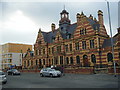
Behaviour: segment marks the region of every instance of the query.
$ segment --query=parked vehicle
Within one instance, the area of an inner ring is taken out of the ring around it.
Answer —
[[[10,75],[20,75],[21,73],[16,69],[11,69],[7,71],[7,74]]]
[[[3,71],[0,71],[0,84],[4,84],[7,83],[7,79],[6,76]]]
[[[41,68],[40,75],[41,77],[46,76],[55,77],[59,76],[60,77],[61,76],[61,72],[58,70],[53,69],[49,68],[43,68],[42,70]]]

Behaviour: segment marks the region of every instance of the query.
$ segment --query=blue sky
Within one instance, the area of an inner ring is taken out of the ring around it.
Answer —
[[[16,0],[9,0],[11,1],[6,0],[3,2],[2,0],[0,3],[0,13],[1,11],[0,18],[0,35],[1,37],[0,44],[9,43],[9,42],[14,43],[21,43],[30,44],[34,44],[38,33],[39,28],[43,29],[41,30],[46,32],[51,31],[51,23],[55,23],[57,28],[58,28],[58,26],[60,18],[60,13],[63,9],[63,8],[65,4],[65,8],[69,13],[69,17],[72,23],[76,22],[76,15],[77,13],[81,13],[83,11],[86,16],[88,16],[91,14],[98,20],[97,12],[98,10],[102,10],[103,11],[104,19],[105,26],[109,35],[109,29],[108,18],[107,5],[105,1],[106,0],[100,1],[102,2],[97,2],[89,0],[86,0],[86,2],[74,1],[73,0],[68,2],[64,0],[59,1],[55,1],[55,0],[50,2],[46,1],[44,2],[40,0],[35,0],[23,1],[21,0],[21,2]],[[113,2],[114,1],[110,1],[110,10],[112,25],[112,30],[114,36],[117,32],[118,24],[118,1],[116,0]]]

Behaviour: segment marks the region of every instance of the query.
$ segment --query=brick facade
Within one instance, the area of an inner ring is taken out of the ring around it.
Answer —
[[[113,59],[112,61],[111,56],[112,52],[110,42],[110,38],[106,31],[106,29],[104,25],[103,13],[100,9],[98,12],[98,21],[95,17],[94,20],[92,15],[88,16],[90,17],[85,16],[83,12],[80,15],[79,12],[76,16],[76,20],[77,19],[76,23],[71,24],[69,18],[69,13],[65,10],[64,10],[60,13],[61,17],[61,18],[59,22],[59,28],[56,29],[55,24],[52,23],[51,27],[52,31],[48,32],[44,32],[39,29],[38,35],[36,41],[36,42],[34,45],[34,56],[26,55],[28,56],[23,59],[23,68],[35,68],[48,67],[52,65],[60,66],[63,65],[67,67],[71,66],[72,67],[92,67],[90,66],[97,68],[108,68],[108,66],[109,62],[113,62]],[[119,66],[120,62],[120,32],[119,34],[120,28],[118,28],[118,33],[113,37],[114,43],[114,59],[117,63]],[[32,65],[31,63],[32,61]],[[28,64],[29,62],[29,66]]]

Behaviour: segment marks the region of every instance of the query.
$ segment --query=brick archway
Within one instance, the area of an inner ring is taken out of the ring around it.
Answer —
[[[108,53],[107,55],[107,59],[109,63],[110,61],[113,62],[113,54],[112,53]]]
[[[83,55],[83,65],[84,67],[88,67],[89,65],[88,60],[88,56],[87,55]]]

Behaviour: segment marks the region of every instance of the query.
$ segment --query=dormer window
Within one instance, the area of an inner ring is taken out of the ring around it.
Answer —
[[[71,38],[71,34],[68,34],[67,37],[67,39],[70,39]]]
[[[41,41],[38,41],[38,44],[41,44]]]
[[[59,42],[59,35],[57,39],[58,39]]]

